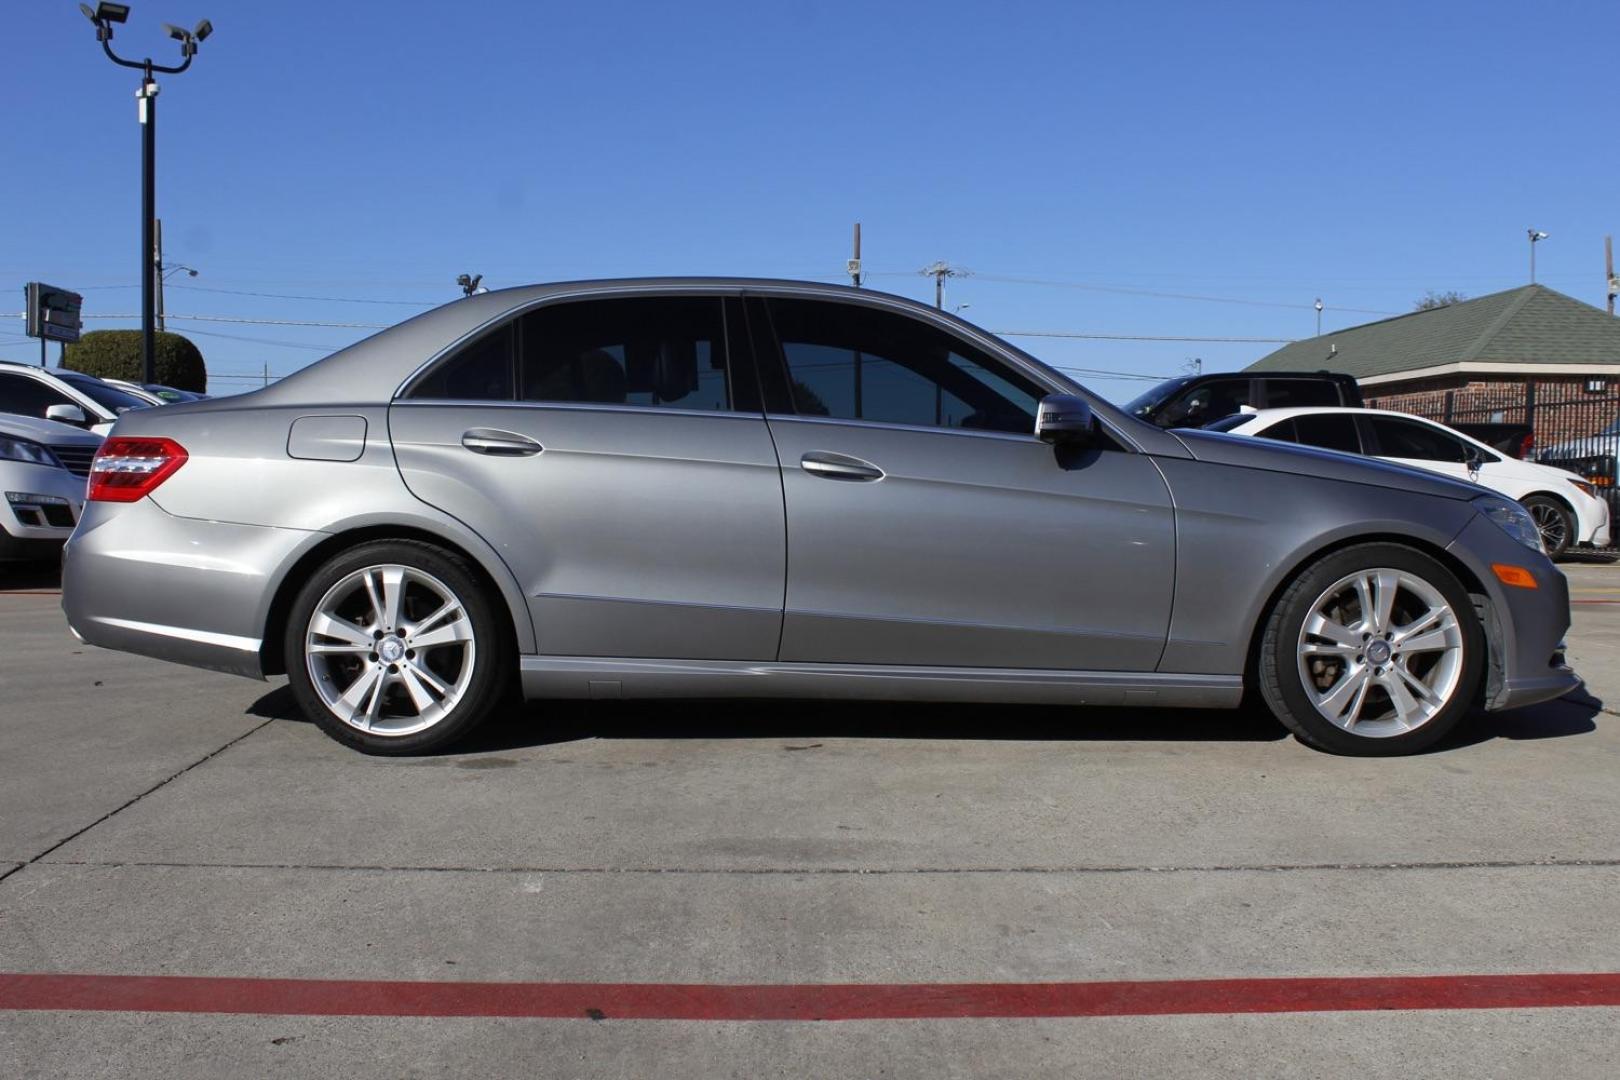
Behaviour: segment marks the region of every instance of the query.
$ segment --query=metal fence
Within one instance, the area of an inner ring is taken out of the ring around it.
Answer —
[[[1615,532],[1620,532],[1620,469],[1616,469],[1620,448],[1620,384],[1607,380],[1599,387],[1579,381],[1476,385],[1456,390],[1418,392],[1367,401],[1369,405],[1414,413],[1449,424],[1468,425],[1523,425],[1533,433],[1533,448],[1525,457],[1577,473],[1594,486],[1608,502]],[[1620,536],[1611,536],[1611,547],[1620,546]]]

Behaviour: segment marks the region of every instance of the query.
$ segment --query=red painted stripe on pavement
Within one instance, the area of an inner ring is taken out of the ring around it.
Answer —
[[[1620,1006],[1620,973],[1552,973],[1544,974],[1037,983],[760,985],[365,981],[66,974],[0,974],[0,1011],[47,1010],[337,1016],[574,1018],[657,1020],[865,1020],[1056,1017]]]

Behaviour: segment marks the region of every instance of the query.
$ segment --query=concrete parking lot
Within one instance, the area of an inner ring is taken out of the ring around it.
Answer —
[[[453,755],[411,760],[367,759],[295,719],[285,689],[80,646],[67,632],[49,574],[0,576],[0,973],[206,977],[222,1011],[109,1010],[92,980],[84,1011],[29,1007],[25,992],[0,989],[0,1076],[440,1075],[819,1076],[1613,1076],[1620,1068],[1620,1025],[1615,1008],[1373,1009],[1167,1015],[878,1020],[623,1019],[606,1007],[563,1019],[463,1016],[294,1015],[253,1003],[303,991],[263,980],[343,979],[360,1012],[395,981],[629,984],[1015,984],[1620,972],[1620,566],[1574,564],[1571,655],[1588,691],[1519,713],[1478,717],[1435,753],[1387,762],[1333,758],[1302,748],[1265,715],[826,704],[559,704],[503,719]]]

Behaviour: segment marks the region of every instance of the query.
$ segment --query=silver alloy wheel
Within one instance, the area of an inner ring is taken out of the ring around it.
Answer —
[[[1569,522],[1562,509],[1548,502],[1534,501],[1527,508],[1540,534],[1544,550],[1551,552],[1560,551],[1568,541]]]
[[[1464,637],[1458,614],[1436,587],[1409,571],[1374,567],[1345,576],[1325,590],[1312,605],[1298,639],[1298,670],[1307,694],[1317,711],[1337,726],[1359,736],[1379,738],[1401,735],[1424,725],[1445,707],[1457,690],[1464,668]]]
[[[458,597],[442,581],[414,567],[384,563],[349,573],[326,592],[311,615],[305,635],[306,663],[313,686],[333,715],[349,726],[373,735],[406,736],[428,729],[443,719],[465,695],[476,664],[476,641],[470,617]]]

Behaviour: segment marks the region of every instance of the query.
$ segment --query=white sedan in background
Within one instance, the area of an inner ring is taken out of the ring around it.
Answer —
[[[1548,554],[1556,558],[1575,546],[1608,546],[1611,534],[1609,506],[1592,485],[1572,473],[1551,466],[1512,459],[1440,423],[1404,413],[1358,408],[1315,407],[1270,409],[1238,413],[1210,424],[1207,429],[1301,444],[1375,457],[1472,481],[1522,503],[1535,519]]]

